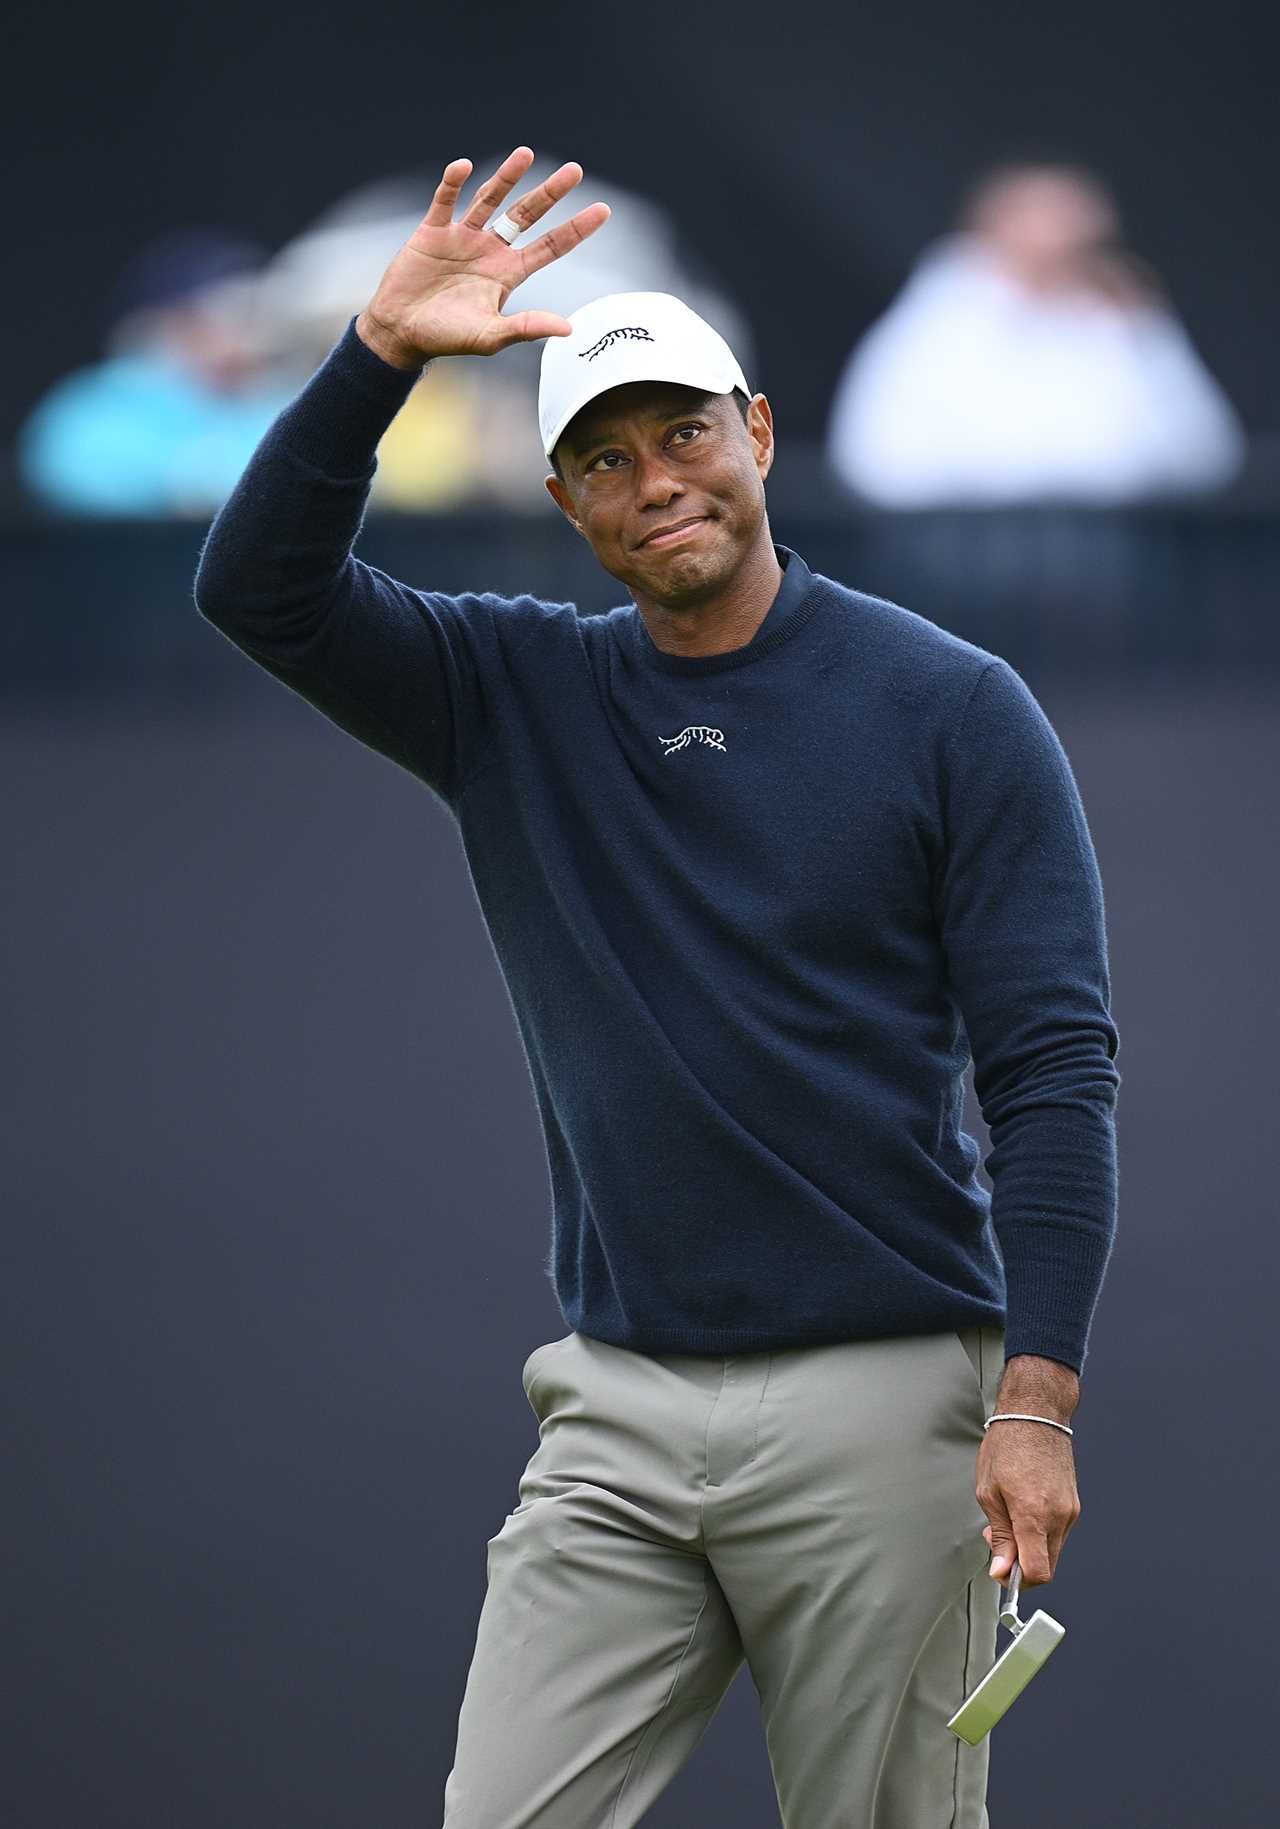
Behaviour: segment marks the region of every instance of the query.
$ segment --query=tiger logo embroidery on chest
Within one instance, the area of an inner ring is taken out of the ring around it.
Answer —
[[[702,726],[687,726],[676,737],[670,738],[660,737],[659,741],[664,745],[664,755],[668,756],[672,755],[694,741],[725,751],[724,732],[714,727]]]

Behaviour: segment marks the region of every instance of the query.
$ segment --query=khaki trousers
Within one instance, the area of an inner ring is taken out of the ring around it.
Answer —
[[[946,1720],[994,1660],[998,1599],[974,1488],[976,1459],[1003,1367],[1003,1330],[971,1329],[722,1357],[631,1352],[576,1332],[537,1347],[523,1366],[524,1389],[539,1424],[539,1442],[519,1482],[518,1503],[487,1546],[487,1588],[461,1707],[455,1758],[444,1792],[444,1829],[631,1829],[694,1752],[744,1658],[754,1679],[783,1829],[986,1829],[987,1742],[971,1749],[947,1731]]]

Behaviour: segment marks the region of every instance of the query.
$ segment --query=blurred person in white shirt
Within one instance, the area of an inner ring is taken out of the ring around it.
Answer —
[[[1120,224],[1114,201],[1097,177],[1070,165],[1003,165],[977,181],[957,230],[926,249],[901,293],[855,348],[837,386],[828,430],[827,459],[843,482],[869,500],[890,508],[1001,504],[1045,498],[1109,504],[1146,496],[1212,489],[1230,480],[1243,461],[1245,439],[1235,411],[1198,356],[1151,270],[1119,245]]]

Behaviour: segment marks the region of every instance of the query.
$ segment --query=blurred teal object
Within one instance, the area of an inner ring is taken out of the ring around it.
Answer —
[[[229,494],[260,438],[292,392],[277,382],[259,382],[235,392],[215,390],[177,362],[155,353],[116,356],[75,372],[56,383],[31,414],[20,435],[17,454],[21,478],[32,494],[47,506],[69,513],[136,516],[198,515],[213,511]]]

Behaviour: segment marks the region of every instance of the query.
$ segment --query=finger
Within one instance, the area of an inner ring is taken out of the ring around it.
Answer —
[[[1028,1588],[1049,1582],[1052,1578],[1052,1571],[1047,1534],[1040,1526],[1023,1521],[1015,1524],[1018,1560],[1022,1571],[1022,1586]]]
[[[508,347],[517,342],[525,342],[553,336],[572,335],[572,325],[563,317],[547,311],[531,310],[502,318],[502,322],[506,328],[502,338],[495,346],[499,349]]]
[[[979,1468],[975,1494],[979,1504],[989,1520],[982,1533],[992,1551],[988,1572],[993,1579],[1001,1580],[1010,1572],[1016,1551],[1010,1515],[999,1485],[990,1477],[989,1468],[983,1469],[988,1447],[984,1442],[983,1454],[979,1456]]]
[[[1011,1530],[997,1524],[992,1526],[989,1541],[992,1554],[988,1572],[993,1579],[1002,1580],[1007,1578],[1018,1553],[1018,1549]]]
[[[1079,1515],[1078,1508],[1065,1515],[1057,1526],[1049,1533],[1049,1550],[1051,1571],[1056,1574],[1057,1564],[1067,1538]]]
[[[501,164],[493,175],[480,186],[460,221],[461,225],[474,229],[482,229],[535,160],[535,153],[528,146],[520,146],[513,150]]]
[[[1047,1579],[1052,1580],[1055,1574],[1064,1538],[1064,1533],[1059,1531],[1050,1531],[1047,1537],[1047,1559],[1049,1573]]]
[[[518,251],[522,257],[524,279],[566,254],[579,245],[606,222],[611,214],[610,207],[602,202],[597,202],[580,211],[566,222],[546,232],[526,248]]]
[[[447,165],[424,220],[426,226],[441,227],[450,225],[459,194],[472,169],[472,162],[464,157],[452,161]]]
[[[567,162],[541,184],[509,205],[506,214],[523,231],[529,228],[572,190],[582,180],[583,168],[575,162]]]

